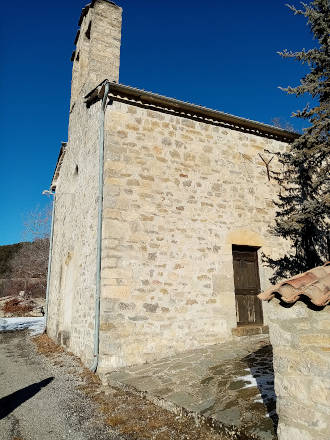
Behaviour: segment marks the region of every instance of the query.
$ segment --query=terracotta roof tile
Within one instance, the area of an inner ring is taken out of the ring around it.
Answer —
[[[259,299],[264,300],[270,300],[275,297],[275,292],[281,295],[282,300],[288,303],[292,303],[298,300],[301,294],[307,296],[311,301],[313,303],[318,306],[324,306],[330,303],[330,262],[327,262],[325,265],[317,267],[306,272],[295,276],[278,284],[258,295]]]

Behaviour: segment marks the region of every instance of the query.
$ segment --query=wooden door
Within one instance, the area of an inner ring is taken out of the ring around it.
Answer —
[[[263,318],[261,301],[256,296],[260,291],[260,283],[258,265],[257,248],[246,246],[233,246],[233,259],[234,279],[237,321],[238,325],[259,324],[263,324]]]

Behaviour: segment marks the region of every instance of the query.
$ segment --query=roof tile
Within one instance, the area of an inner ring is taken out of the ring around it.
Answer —
[[[277,292],[280,295],[282,300],[288,303],[292,303],[298,300],[301,295],[305,295],[310,299],[312,303],[318,306],[327,306],[330,302],[330,262],[326,262],[325,265],[317,267],[306,272],[295,276],[287,280],[283,281],[269,289],[258,295],[259,299],[267,301],[272,300]]]

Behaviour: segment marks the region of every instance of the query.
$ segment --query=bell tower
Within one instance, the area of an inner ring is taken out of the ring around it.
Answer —
[[[70,108],[71,110],[76,100],[83,97],[105,79],[115,82],[119,80],[120,51],[121,37],[122,9],[111,1],[105,0],[94,0],[83,8],[78,24],[79,26],[74,43],[76,47],[72,55],[71,60],[73,63],[71,89],[71,97]]]

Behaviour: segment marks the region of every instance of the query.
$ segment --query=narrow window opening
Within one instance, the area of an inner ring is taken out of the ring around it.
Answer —
[[[86,38],[89,40],[90,40],[91,25],[91,21],[90,21],[87,29],[85,33]]]
[[[75,61],[79,62],[79,54],[81,53],[78,52],[76,57],[75,60]]]
[[[76,164],[74,172],[74,175],[78,175],[79,168],[77,164]]]

